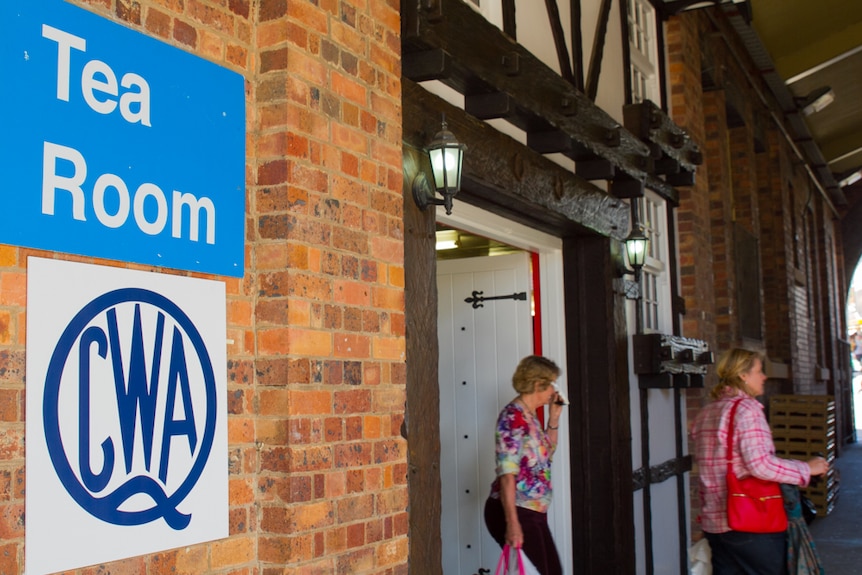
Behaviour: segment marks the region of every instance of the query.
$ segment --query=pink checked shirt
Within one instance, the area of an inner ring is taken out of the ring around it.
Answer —
[[[721,533],[730,531],[726,516],[726,487],[728,426],[731,408],[737,397],[744,396],[735,414],[735,431],[733,437],[733,468],[738,478],[753,475],[762,479],[807,487],[810,477],[810,468],[806,462],[779,458],[775,455],[772,435],[760,403],[746,394],[740,393],[717,399],[699,412],[693,423],[691,435],[695,445],[695,456],[698,467],[701,508],[700,522],[704,531],[710,533]]]

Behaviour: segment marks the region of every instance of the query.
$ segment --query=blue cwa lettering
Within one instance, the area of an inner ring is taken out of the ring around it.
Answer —
[[[66,328],[51,358],[46,381],[43,414],[49,453],[58,476],[69,494],[89,513],[110,523],[121,525],[142,524],[162,517],[174,529],[184,529],[192,518],[176,509],[198,479],[211,450],[215,425],[215,381],[208,354],[196,328],[182,311],[164,297],[144,289],[130,288],[109,292],[84,307]],[[148,497],[153,506],[141,508]]]
[[[91,473],[89,452],[90,394],[90,374],[91,348],[95,343],[97,356],[106,359],[109,347],[116,394],[126,473],[131,474],[139,412],[141,417],[140,425],[146,470],[150,472],[162,355],[162,344],[165,321],[165,315],[159,312],[148,379],[139,304],[135,305],[128,378],[125,374],[116,312],[114,308],[107,311],[107,336],[101,327],[91,325],[82,335],[79,350],[79,386],[81,399],[79,403],[79,439],[80,471],[86,487],[95,492],[101,491],[107,485],[113,465],[113,444],[109,438],[102,442],[104,469],[97,475]],[[194,453],[197,442],[188,370],[186,366],[181,333],[174,328],[167,382],[168,388],[162,438],[162,446],[158,477],[164,484],[167,480],[171,441],[174,436],[185,435],[188,441],[190,453]],[[177,384],[181,387],[182,405],[175,405]],[[185,418],[173,420],[177,408],[186,411]]]

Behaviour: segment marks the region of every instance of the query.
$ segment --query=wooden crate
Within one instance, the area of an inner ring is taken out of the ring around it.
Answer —
[[[835,424],[835,403],[833,397],[828,395],[774,395],[769,397],[769,417],[771,425],[792,427],[808,429],[825,429]]]
[[[833,467],[825,478],[821,478],[815,485],[800,489],[801,492],[810,499],[821,516],[826,516],[833,510],[839,494],[839,485],[838,476]]]
[[[779,457],[802,460],[804,461],[816,456],[824,456],[831,466],[836,457],[835,404],[832,396],[824,395],[777,395],[769,397],[769,419],[772,430],[776,453]],[[832,466],[829,472],[814,485],[801,489],[802,493],[812,500],[820,515],[827,516],[833,510],[838,497],[839,483],[836,470]]]

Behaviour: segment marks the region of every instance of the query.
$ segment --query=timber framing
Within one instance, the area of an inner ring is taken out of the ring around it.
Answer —
[[[484,119],[503,118],[527,133],[527,144],[540,154],[561,153],[575,161],[577,173],[587,179],[609,180],[611,193],[622,189],[622,198],[633,195],[632,188],[650,188],[673,203],[678,203],[678,195],[673,185],[654,174],[653,153],[649,146],[596,105],[571,82],[549,67],[461,0],[425,0],[421,2],[402,2],[402,25],[403,77],[415,81],[438,80],[465,96],[465,107],[471,114]]]
[[[493,211],[514,220],[558,236],[580,235],[591,232],[623,241],[628,229],[630,213],[627,204],[479,120],[430,93],[410,80],[403,79],[403,141],[410,146],[420,150],[439,128],[440,117],[444,113],[449,128],[469,150],[464,160],[461,192],[455,201],[464,201]]]
[[[624,126],[649,146],[654,163],[656,175],[664,175],[670,184],[682,186],[694,185],[696,166],[703,164],[703,155],[687,133],[674,123],[670,117],[653,102],[646,100],[636,104],[632,104],[624,106]]]

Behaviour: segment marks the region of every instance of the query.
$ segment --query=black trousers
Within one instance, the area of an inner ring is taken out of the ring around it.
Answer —
[[[762,534],[732,531],[724,533],[704,533],[711,547],[713,575],[786,575],[787,571],[786,548],[786,532]]]
[[[524,536],[522,550],[537,569],[541,575],[562,575],[562,569],[559,557],[547,520],[547,514],[516,507],[517,513]],[[506,526],[505,514],[500,500],[489,497],[486,502],[484,512],[485,523],[491,535],[502,548],[505,544]]]

